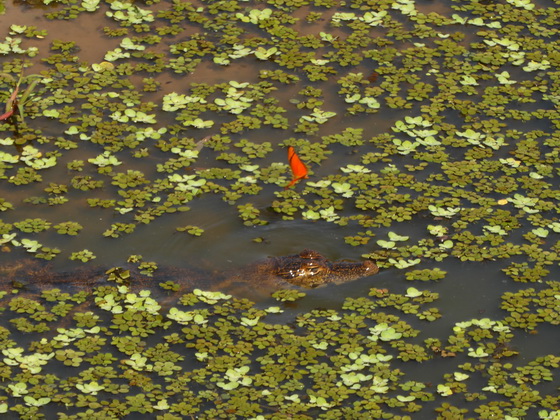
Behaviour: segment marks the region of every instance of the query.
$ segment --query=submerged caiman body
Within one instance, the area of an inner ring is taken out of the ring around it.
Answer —
[[[112,279],[117,278],[117,283],[129,284],[133,286],[146,287],[157,285],[163,281],[170,280],[180,285],[182,290],[198,288],[236,294],[238,290],[243,297],[250,297],[253,293],[261,296],[277,289],[291,287],[312,288],[329,284],[339,284],[376,274],[379,268],[369,260],[359,262],[331,261],[316,251],[305,249],[299,253],[285,256],[267,258],[245,266],[224,272],[210,273],[195,269],[165,268],[156,271],[153,277],[142,275],[131,270],[132,274],[119,277],[119,271],[112,270]],[[20,288],[28,290],[50,288],[72,288],[85,289],[114,282],[108,281],[109,276],[105,270],[98,268],[82,269],[58,273],[36,260],[24,260],[12,264],[0,266],[0,275],[3,288]],[[120,272],[127,273],[127,269],[121,269]]]

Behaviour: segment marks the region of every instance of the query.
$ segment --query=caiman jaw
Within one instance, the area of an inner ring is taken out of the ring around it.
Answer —
[[[376,264],[371,261],[367,260],[360,262],[330,262],[328,263],[330,270],[328,275],[327,273],[328,282],[339,284],[376,274],[380,271]]]

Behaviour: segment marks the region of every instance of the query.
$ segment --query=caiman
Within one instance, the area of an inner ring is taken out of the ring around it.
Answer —
[[[308,289],[330,284],[339,284],[376,274],[379,270],[376,264],[368,260],[359,262],[331,261],[316,251],[305,249],[299,253],[280,257],[271,257],[234,270],[209,274],[192,269],[170,268],[158,269],[152,278],[135,273],[130,276],[130,286],[149,287],[149,283],[156,284],[166,280],[170,280],[181,285],[186,290],[197,288],[224,292],[251,297],[252,293],[261,296],[277,289],[295,286]],[[85,288],[108,284],[105,270],[97,269],[83,269],[61,273],[57,273],[36,260],[25,260],[0,267],[0,277],[5,288],[22,287],[27,290],[50,288]],[[241,290],[240,294],[235,292]]]

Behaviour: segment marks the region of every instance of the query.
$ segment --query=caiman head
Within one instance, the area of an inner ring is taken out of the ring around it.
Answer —
[[[338,284],[358,279],[367,276],[376,274],[380,269],[372,262],[368,260],[359,262],[332,262],[327,259],[316,251],[306,249],[297,254],[274,258],[274,266],[278,277],[294,285],[306,288],[314,288],[325,284],[332,283]]]

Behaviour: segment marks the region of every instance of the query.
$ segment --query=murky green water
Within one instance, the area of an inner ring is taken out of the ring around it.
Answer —
[[[558,418],[559,224],[558,214],[560,61],[558,1],[325,1],[75,2],[71,0],[38,6],[27,2],[6,4],[0,19],[0,99],[15,115],[0,121],[0,228],[4,279],[0,405],[0,413],[17,418],[129,418],[338,418],[481,418]],[[306,296],[260,294],[251,283],[242,294],[258,303],[189,293],[195,276],[199,287],[214,289],[223,275],[267,257],[292,254],[312,248],[332,260],[374,260],[381,273],[345,284],[304,291]],[[95,285],[80,295],[74,284],[54,283],[67,295],[16,288],[12,267],[31,267],[34,260],[48,265],[32,281],[45,284],[53,273],[66,273],[66,280],[89,268],[96,279],[110,267],[177,269],[175,294],[153,281],[122,288]],[[285,153],[292,145],[310,170],[308,178],[285,190],[292,177]],[[23,74],[17,95],[23,118],[12,98],[21,70]],[[39,83],[30,88],[35,73]]]

